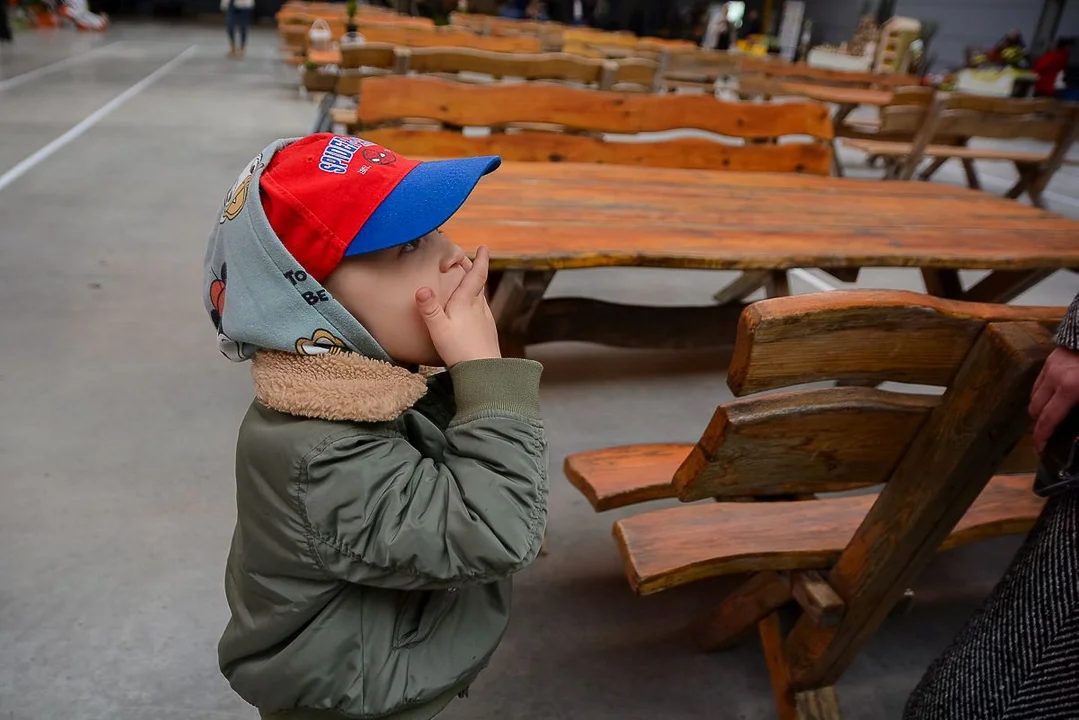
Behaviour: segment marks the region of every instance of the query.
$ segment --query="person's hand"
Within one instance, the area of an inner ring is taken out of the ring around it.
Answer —
[[[430,287],[421,287],[416,294],[416,300],[419,311],[425,322],[436,350],[448,368],[460,362],[472,360],[501,357],[496,325],[486,299],[485,290],[489,261],[489,249],[483,245],[477,252],[475,260],[468,269],[463,280],[443,308]]]
[[[1033,387],[1029,413],[1035,421],[1033,439],[1036,450],[1042,452],[1055,429],[1068,413],[1079,404],[1079,352],[1057,347],[1048,357],[1042,370]]]

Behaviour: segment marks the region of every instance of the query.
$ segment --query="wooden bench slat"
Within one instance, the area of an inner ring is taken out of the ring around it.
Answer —
[[[728,385],[736,395],[824,380],[892,381],[947,386],[987,322],[1033,321],[1051,329],[1062,319],[1063,308],[974,304],[905,292],[852,291],[780,298],[748,306],[740,318],[735,349],[728,376]]]
[[[958,159],[1010,161],[1024,163],[1040,163],[1049,159],[1051,152],[1036,152],[998,148],[971,147],[938,145],[928,145],[923,154],[928,157],[948,157]],[[905,157],[912,152],[912,143],[906,142],[884,141],[861,139],[844,139],[844,144],[872,155],[888,157]]]
[[[807,502],[736,503],[700,503],[643,513],[615,522],[614,533],[631,587],[639,594],[646,595],[713,576],[764,570],[827,569],[846,546],[878,496],[873,492],[862,495],[825,498]],[[1045,501],[1031,492],[1032,476],[995,476],[939,549],[947,550],[990,537],[1028,532],[1037,518]]]
[[[469,126],[489,127],[506,125],[521,121],[553,123],[577,130],[626,134],[694,128],[729,137],[752,139],[768,139],[791,135],[806,135],[823,140],[831,140],[833,130],[830,116],[826,106],[813,103],[761,104],[725,102],[709,96],[632,94],[586,90],[557,85],[519,84],[468,86],[435,78],[390,76],[370,78],[363,85],[364,101],[357,110],[360,123],[370,126],[404,117],[423,117],[460,127]]]
[[[564,472],[569,480],[589,501],[597,512],[647,501],[674,497],[675,491],[671,478],[695,446],[691,443],[659,443],[617,447],[571,455],[564,461]]]
[[[757,145],[731,145],[700,138],[685,138],[654,142],[609,142],[593,137],[546,132],[495,133],[480,137],[467,137],[460,133],[435,130],[413,130],[397,128],[360,131],[363,138],[406,155],[422,157],[463,157],[477,155],[498,155],[507,161],[596,163],[706,170],[724,170],[754,172],[783,172],[827,175],[830,169],[830,150],[824,145],[802,143]],[[333,115],[347,126],[354,120],[354,111]]]

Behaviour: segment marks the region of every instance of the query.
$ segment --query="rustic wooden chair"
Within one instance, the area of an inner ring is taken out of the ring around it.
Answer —
[[[589,162],[720,170],[795,172],[826,175],[830,172],[832,126],[826,106],[810,103],[771,104],[727,103],[708,96],[603,92],[542,83],[478,86],[419,76],[404,77],[390,76],[364,79],[355,132],[367,139],[408,155],[447,157],[497,153],[507,160]],[[621,143],[604,138],[605,133],[624,135],[692,128],[743,141],[766,140],[768,144],[730,144],[700,137]],[[404,121],[415,117],[440,124],[437,130],[403,127]],[[485,137],[469,137],[458,130],[465,127],[487,127],[493,132]],[[788,136],[809,136],[810,141],[770,142]],[[521,124],[555,129],[551,132],[520,128]]]
[[[1064,309],[969,304],[905,292],[855,291],[769,299],[749,306],[741,316],[728,382],[737,399],[719,406],[697,444],[665,443],[602,449],[567,457],[565,474],[599,512],[659,498],[676,498],[688,504],[636,514],[615,523],[614,534],[631,588],[643,596],[713,576],[749,573],[746,580],[690,628],[702,650],[726,649],[757,625],[782,720],[838,718],[833,686],[935,553],[986,538],[1028,531],[1043,505],[1031,491],[1031,475],[1035,465],[1025,410],[1034,378],[1053,344],[1050,333]],[[847,386],[763,392],[826,380],[869,382],[897,381],[945,387],[943,396]],[[779,610],[798,615],[789,632],[781,627]],[[819,496],[882,484],[880,492]]]
[[[919,175],[920,180],[927,180],[949,160],[956,159],[963,164],[969,187],[982,189],[974,164],[978,160],[1013,162],[1020,179],[1005,195],[1010,198],[1017,198],[1026,193],[1036,207],[1045,208],[1042,194],[1052,177],[1061,166],[1079,131],[1079,111],[1075,106],[1048,99],[1010,99],[939,93],[925,114],[919,127],[911,141],[855,139],[845,143],[871,155],[894,159],[885,179],[912,180],[924,159],[933,160]],[[968,141],[979,138],[1002,140],[1037,140],[1052,144],[1046,150],[1033,151],[1023,148],[1001,148],[969,147]]]

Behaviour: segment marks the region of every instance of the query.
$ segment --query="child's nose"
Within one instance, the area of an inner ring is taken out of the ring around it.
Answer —
[[[449,272],[455,266],[459,265],[464,266],[467,261],[467,257],[462,248],[452,243],[441,263],[441,268],[442,272]]]

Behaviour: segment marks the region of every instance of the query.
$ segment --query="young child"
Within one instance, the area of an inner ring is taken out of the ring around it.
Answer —
[[[419,163],[357,138],[324,134],[273,143],[250,163],[229,193],[206,255],[205,300],[223,353],[232,360],[251,359],[256,397],[240,427],[236,453],[237,521],[227,565],[226,594],[232,617],[219,644],[220,668],[235,690],[266,718],[423,720],[437,715],[456,695],[463,695],[494,652],[508,624],[511,575],[535,559],[544,533],[547,495],[546,444],[538,404],[539,363],[500,357],[496,327],[484,295],[489,256],[485,247],[471,260],[439,230],[500,158],[473,158]],[[421,375],[419,366],[444,366],[449,372]]]

